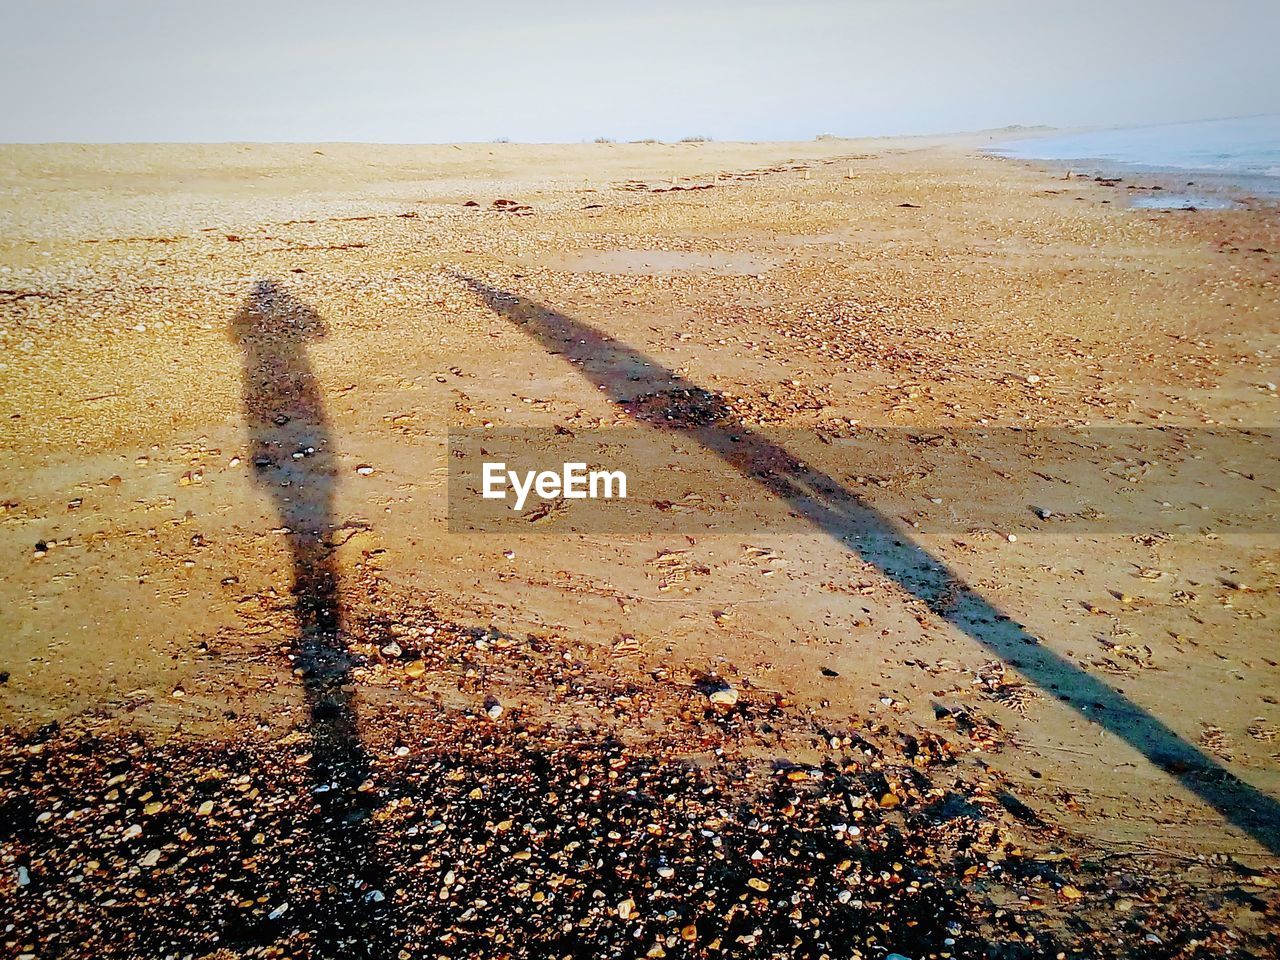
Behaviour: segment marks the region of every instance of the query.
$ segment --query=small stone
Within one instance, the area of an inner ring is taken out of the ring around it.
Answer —
[[[273,920],[279,919],[281,917],[288,911],[289,904],[286,902],[273,909],[268,915],[268,919]]]
[[[161,855],[161,851],[157,848],[153,848],[144,855],[139,861],[139,865],[145,868],[150,868],[156,866],[160,859]]]
[[[416,660],[407,664],[404,668],[405,675],[411,678],[417,678],[424,675],[426,668],[425,663],[421,660]]]
[[[500,718],[504,711],[503,705],[495,699],[491,699],[486,703],[485,712],[491,720],[496,720]]]
[[[1069,900],[1078,900],[1083,897],[1083,893],[1077,888],[1071,885],[1065,885],[1059,892],[1062,897]]]
[[[729,707],[733,707],[738,701],[739,696],[737,690],[730,685],[724,684],[711,691],[708,695],[710,702],[717,705]]]
[[[24,887],[29,885],[31,881],[28,869],[24,866],[17,866],[17,883],[19,887]]]
[[[374,468],[368,464],[361,464],[356,467],[357,474],[364,476],[368,476],[374,473]]]
[[[748,880],[748,886],[759,892],[766,892],[771,888],[768,882],[762,879],[754,877]]]
[[[618,904],[617,909],[618,916],[623,920],[629,919],[635,911],[636,905],[632,898],[628,898]]]

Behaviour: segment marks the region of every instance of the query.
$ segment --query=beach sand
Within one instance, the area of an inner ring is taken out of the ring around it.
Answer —
[[[902,505],[933,482],[901,462],[871,483],[824,463],[826,475],[871,505],[856,537],[819,509],[784,527],[648,534],[450,531],[446,439],[450,429],[660,427],[693,404],[703,448],[744,433],[773,454],[772,430],[838,435],[866,425],[955,432],[1001,426],[1274,429],[1280,397],[1280,219],[1257,202],[1226,210],[1131,210],[1126,189],[984,155],[976,137],[765,144],[0,146],[0,416],[5,424],[0,461],[0,698],[7,952],[16,956],[669,956],[1098,955],[1271,955],[1276,950],[1280,775],[1276,488],[1249,475],[1264,522],[1178,520],[1174,532],[1132,525],[1062,534],[1017,502],[1006,523],[914,531]],[[770,489],[750,461],[723,461],[725,490]],[[959,493],[998,512],[1011,490],[996,478]],[[1116,470],[1130,487],[1161,467],[1137,452]]]

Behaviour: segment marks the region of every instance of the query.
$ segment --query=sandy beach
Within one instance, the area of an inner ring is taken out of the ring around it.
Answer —
[[[1274,956],[1280,948],[1280,567],[1273,441],[1280,395],[1280,217],[1259,200],[1220,210],[1133,209],[1143,178],[1100,181],[982,153],[989,136],[752,144],[0,146],[0,723],[0,886],[6,955],[36,957],[625,957]],[[516,522],[490,533],[451,525],[449,432],[626,430],[686,444],[710,482],[671,480],[658,508],[698,510],[706,495],[774,506],[787,521],[615,532]],[[1062,477],[1036,456],[1016,457],[983,484],[897,455],[884,467],[850,467],[840,443],[881,427],[967,446],[966,431],[1033,430],[1050,458],[1060,431],[1122,428],[1187,442],[1216,429],[1260,452],[1256,470],[1219,456],[1185,457],[1189,479],[1146,497],[1169,470],[1136,440],[1097,469],[1097,485],[1156,509],[1063,528],[1020,485]],[[1237,485],[1237,507],[1204,507],[1216,478]],[[985,518],[932,525],[923,515],[956,504]]]

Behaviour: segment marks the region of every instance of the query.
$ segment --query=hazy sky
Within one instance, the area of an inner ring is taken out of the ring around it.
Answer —
[[[325,141],[445,142],[459,140],[577,141],[602,136],[625,139],[703,135],[721,139],[772,139],[953,131],[1011,124],[1089,125],[1147,123],[1280,111],[1280,0],[807,0],[767,3],[750,0],[449,2],[380,0],[0,0],[0,23],[6,36],[0,67],[1,141]]]

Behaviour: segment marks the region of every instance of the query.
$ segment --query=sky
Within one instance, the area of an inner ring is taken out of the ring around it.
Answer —
[[[1113,126],[1280,112],[1280,0],[815,0],[647,0],[643,2],[350,0],[0,0],[0,21],[7,37],[0,63],[0,142],[263,141],[355,141],[417,143],[495,140],[541,142],[705,136],[720,140],[808,139],[820,134],[870,136],[978,130],[1008,125]]]

